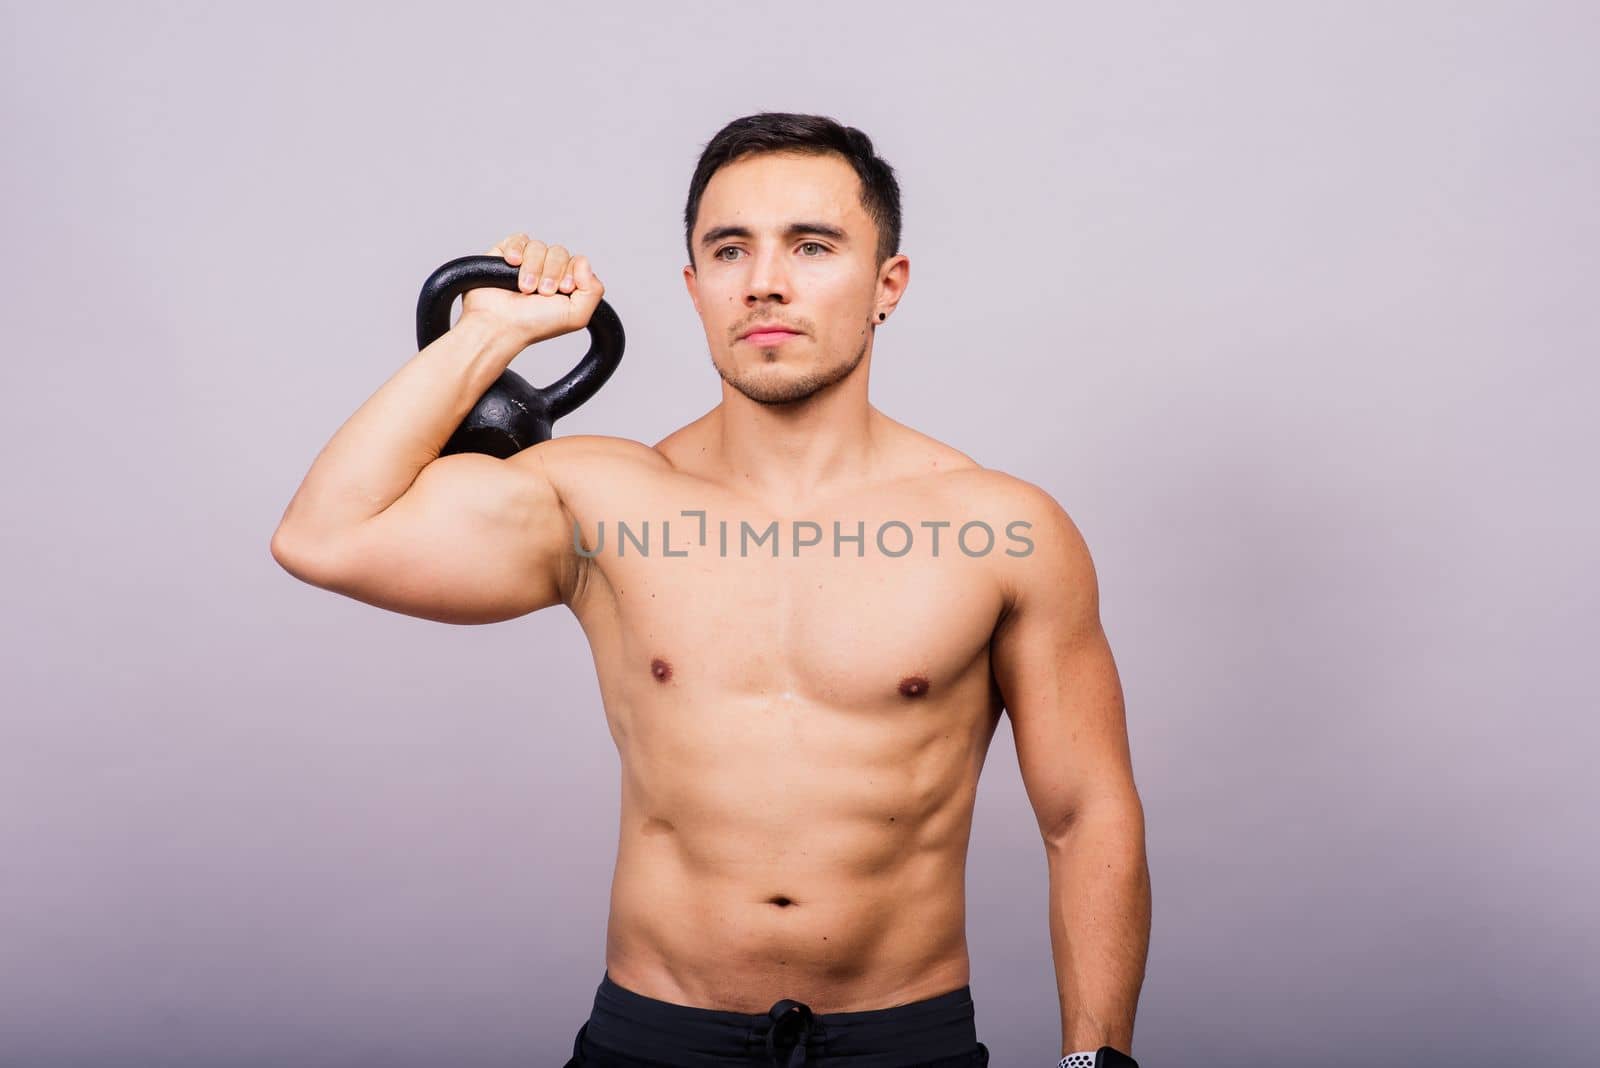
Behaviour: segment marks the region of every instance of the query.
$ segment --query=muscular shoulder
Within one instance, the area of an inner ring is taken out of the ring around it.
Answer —
[[[1005,539],[1010,550],[991,555],[1009,608],[1042,597],[1097,600],[1097,586],[1092,559],[1084,536],[1064,507],[1052,494],[1036,484],[998,470],[978,467],[953,471],[941,479],[952,499],[963,502],[963,511],[981,519]]]
[[[894,426],[902,436],[910,462],[908,473],[928,487],[928,492],[962,521],[981,520],[999,532],[1011,524],[1032,532],[1033,540],[1045,542],[1040,548],[1061,557],[1085,551],[1081,535],[1061,504],[1047,491],[1033,483],[999,470],[985,467],[965,452],[897,422]]]
[[[571,435],[551,439],[522,450],[511,457],[511,463],[523,466],[542,466],[553,474],[558,470],[566,470],[581,476],[587,468],[629,466],[645,469],[666,465],[665,458],[654,448],[636,440],[606,435]]]
[[[540,452],[547,458],[565,462],[622,461],[649,463],[661,460],[660,454],[652,447],[633,439],[607,435],[577,434],[557,437],[516,453],[516,459]]]
[[[521,469],[542,475],[570,508],[578,501],[625,490],[637,484],[637,480],[651,477],[671,467],[660,452],[648,445],[632,439],[602,435],[569,435],[536,444],[513,455],[508,462]]]

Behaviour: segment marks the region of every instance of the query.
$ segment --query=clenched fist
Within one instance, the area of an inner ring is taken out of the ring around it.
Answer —
[[[585,328],[604,293],[604,286],[594,274],[586,256],[572,256],[565,247],[534,240],[524,233],[515,233],[494,246],[488,254],[502,256],[508,264],[521,267],[517,293],[491,287],[476,288],[463,294],[462,319],[471,316],[488,319],[499,329],[510,331],[525,346]]]

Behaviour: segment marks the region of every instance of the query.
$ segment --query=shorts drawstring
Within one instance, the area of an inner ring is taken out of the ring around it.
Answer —
[[[591,1012],[574,1043],[574,1068],[586,1052],[593,1063],[626,1064],[645,1062],[678,1068],[703,1068],[711,1064],[757,1064],[772,1068],[818,1068],[835,1060],[899,1063],[960,1059],[950,1055],[983,1050],[976,1038],[971,988],[964,985],[933,996],[880,1008],[826,1013],[790,996],[767,1002],[772,1008],[712,1008],[659,1000],[617,985],[607,972],[600,980]],[[766,996],[812,992],[777,989]]]
[[[799,1068],[807,1063],[807,1042],[814,1036],[821,1036],[822,1026],[808,1005],[791,999],[781,999],[772,1006],[767,1015],[772,1022],[766,1034],[766,1049],[774,1068]],[[785,1059],[780,1060],[779,1042],[786,1046],[793,1043]]]

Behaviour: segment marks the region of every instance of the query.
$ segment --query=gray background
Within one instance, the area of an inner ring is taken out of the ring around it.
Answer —
[[[1146,1065],[1349,1064],[1495,1065],[1518,1053],[1568,1065],[1591,1057],[1596,954],[1595,452],[1599,21],[1594,4],[748,5],[616,6],[5,5],[4,398],[12,455],[4,470],[4,714],[0,721],[0,1061],[7,1065],[556,1065],[563,1061],[600,978],[619,776],[582,633],[564,609],[490,627],[450,627],[387,613],[295,582],[268,555],[271,530],[319,447],[411,353],[415,291],[432,267],[522,228],[591,255],[630,334],[619,377],[559,430],[657,438],[716,403],[718,384],[681,279],[681,207],[698,150],[727,119],[763,109],[823,112],[868,131],[902,178],[913,283],[875,358],[873,401],[890,414],[1055,493],[1090,540],[1125,688],[1155,889],[1154,932],[1134,1051]],[[1046,926],[1044,857],[1003,724],[982,781],[969,870],[969,929],[979,1030],[1000,1068],[1053,1063],[1059,1035]],[[515,365],[546,382],[583,351],[576,334]]]

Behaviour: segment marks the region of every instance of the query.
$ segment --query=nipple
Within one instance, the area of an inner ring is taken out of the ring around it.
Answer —
[[[658,657],[651,660],[651,672],[654,678],[662,682],[669,681],[672,675],[672,667],[667,661]]]
[[[901,695],[907,697],[920,697],[928,693],[930,683],[925,676],[916,675],[907,677],[901,680],[898,688]]]

